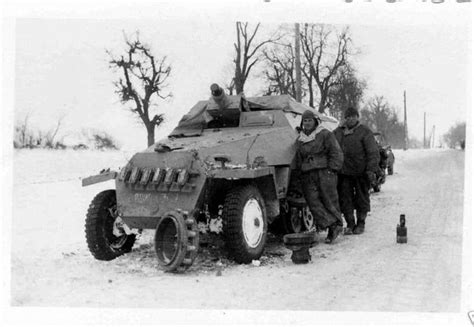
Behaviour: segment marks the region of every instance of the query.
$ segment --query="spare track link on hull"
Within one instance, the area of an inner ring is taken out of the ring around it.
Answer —
[[[198,254],[199,242],[199,235],[196,220],[186,212],[179,210],[171,211],[164,215],[158,224],[155,233],[155,251],[157,255],[159,265],[163,270],[171,272],[173,271],[182,272],[189,268],[193,263]]]

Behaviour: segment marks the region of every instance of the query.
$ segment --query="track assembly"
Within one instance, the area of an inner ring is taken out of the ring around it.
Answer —
[[[156,228],[154,243],[159,265],[164,271],[184,271],[192,265],[197,256],[199,245],[199,234],[196,220],[192,217],[188,216],[188,213],[178,210],[169,212],[160,220]]]

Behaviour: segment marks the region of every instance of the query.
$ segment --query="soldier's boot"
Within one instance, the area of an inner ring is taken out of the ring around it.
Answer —
[[[344,231],[344,235],[351,235],[353,234],[353,230],[355,227],[355,219],[353,214],[352,212],[350,213],[344,214],[344,217],[346,221],[347,225]]]
[[[353,234],[357,234],[355,235],[361,234],[364,232],[365,228],[365,222],[367,215],[367,213],[365,212],[357,212],[357,224],[353,231]]]
[[[342,225],[340,225],[340,222],[337,222],[328,227],[328,232],[327,236],[325,240],[325,243],[330,244],[334,242],[334,241],[339,235],[342,231]]]

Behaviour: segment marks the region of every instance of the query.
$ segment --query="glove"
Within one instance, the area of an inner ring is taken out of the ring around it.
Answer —
[[[375,173],[371,171],[367,171],[366,174],[369,181],[372,185],[376,183],[376,175]]]

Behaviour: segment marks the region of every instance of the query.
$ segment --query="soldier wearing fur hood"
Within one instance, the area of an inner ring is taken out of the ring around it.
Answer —
[[[333,133],[321,125],[319,120],[315,113],[310,110],[306,110],[302,115],[301,130],[297,140],[296,165],[301,173],[301,183],[305,199],[315,220],[316,225],[321,229],[328,229],[328,235],[325,243],[332,243],[337,237],[341,233],[343,224],[340,210],[337,189],[337,172],[341,169],[343,160],[343,153]]]

